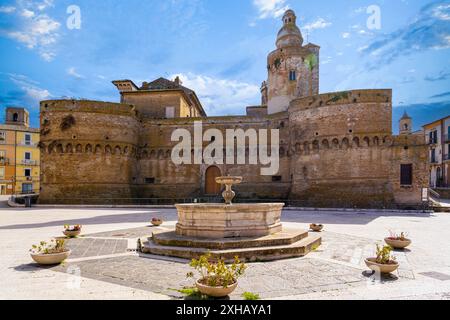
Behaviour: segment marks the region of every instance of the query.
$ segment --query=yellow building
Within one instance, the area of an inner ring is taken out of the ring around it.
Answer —
[[[35,194],[39,192],[40,188],[40,152],[38,145],[40,137],[38,129],[29,128],[29,113],[24,108],[7,108],[5,124],[0,125],[0,194],[5,195],[16,194]]]

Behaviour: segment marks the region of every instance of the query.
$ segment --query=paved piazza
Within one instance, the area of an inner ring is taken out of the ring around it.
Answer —
[[[166,222],[160,229],[173,229],[176,221],[176,209],[98,209],[52,208],[13,209],[0,207],[0,248],[2,255],[0,262],[0,299],[182,299],[176,290],[193,284],[192,279],[186,279],[185,275],[190,269],[186,260],[159,257],[139,254],[136,250],[137,238],[151,234],[154,229],[147,223],[155,216],[162,217]],[[450,249],[448,251],[450,218],[449,213],[415,214],[360,212],[334,212],[292,211],[283,211],[283,222],[285,227],[307,228],[312,222],[325,224],[326,230],[323,234],[323,245],[306,257],[263,263],[251,263],[244,277],[240,279],[239,288],[230,298],[239,300],[244,291],[256,292],[264,299],[450,299]],[[364,265],[364,258],[373,255],[375,246],[388,234],[389,230],[406,231],[413,240],[410,250],[394,252],[401,266],[397,273],[380,279],[374,278]],[[69,240],[68,245],[72,250],[72,256],[61,266],[43,268],[33,264],[28,252],[32,244],[62,235],[61,230],[64,224],[82,224],[84,237]]]

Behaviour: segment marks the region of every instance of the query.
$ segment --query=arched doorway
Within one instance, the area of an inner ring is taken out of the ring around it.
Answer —
[[[215,166],[211,166],[206,170],[205,177],[205,194],[208,195],[219,195],[221,190],[221,185],[217,184],[215,180],[216,180],[216,178],[221,176],[221,172],[219,168]]]

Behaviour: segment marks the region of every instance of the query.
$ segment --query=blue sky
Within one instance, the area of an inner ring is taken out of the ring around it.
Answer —
[[[119,96],[111,80],[129,78],[138,84],[163,76],[169,78],[180,75],[185,85],[196,90],[209,115],[243,114],[246,106],[258,104],[260,100],[259,85],[267,78],[266,55],[275,48],[276,35],[281,25],[281,15],[286,8],[295,9],[304,38],[321,46],[321,92],[369,88],[392,88],[394,97],[394,124],[406,109],[414,118],[416,128],[425,123],[450,114],[450,1],[396,0],[339,0],[308,1],[298,0],[163,0],[101,0],[0,0],[0,120],[4,120],[4,107],[11,105],[25,106],[30,110],[33,125],[38,126],[38,100],[64,97],[85,98],[97,100],[118,101]],[[70,5],[79,6],[81,15],[81,29],[69,29],[66,24],[69,17],[67,10]],[[377,5],[381,12],[380,29],[368,28],[367,22],[370,17],[367,7]]]

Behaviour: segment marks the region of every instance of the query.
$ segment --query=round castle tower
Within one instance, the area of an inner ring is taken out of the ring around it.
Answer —
[[[287,110],[291,101],[297,98],[319,94],[319,55],[320,47],[311,43],[303,46],[303,37],[301,32],[296,23],[297,18],[293,10],[287,10],[283,16],[283,25],[278,34],[276,42],[277,49],[269,54],[268,59],[268,79],[267,83],[268,89],[267,97],[268,113],[271,114]]]

